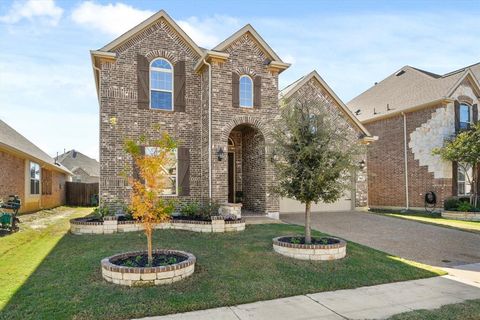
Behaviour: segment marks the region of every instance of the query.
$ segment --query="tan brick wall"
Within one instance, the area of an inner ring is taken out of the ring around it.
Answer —
[[[365,125],[372,135],[378,136],[379,140],[369,145],[367,162],[368,176],[368,203],[370,207],[381,206],[406,207],[405,185],[404,142],[403,115],[398,115],[389,118],[376,121]],[[414,154],[409,146],[407,156],[409,188],[409,207],[424,207],[424,194],[429,191],[434,191],[437,195],[438,207],[442,206],[443,200],[451,195],[451,179],[435,179],[434,174],[428,171],[427,166],[420,166],[419,161],[414,159]],[[432,114],[436,109],[444,106],[439,105],[406,114],[407,130],[407,146],[410,141],[410,134],[431,118]]]
[[[52,171],[52,195],[29,196],[25,191],[29,192],[29,187],[27,187],[26,167],[26,160],[6,152],[0,151],[0,175],[0,198],[6,201],[9,195],[19,195],[22,202],[20,213],[30,212],[48,208],[56,207],[65,204],[65,181],[68,179],[66,175],[57,171]]]
[[[19,195],[22,200],[24,199],[25,181],[25,163],[24,159],[15,156],[9,153],[3,152],[5,151],[0,151],[0,199],[7,200],[8,195]]]

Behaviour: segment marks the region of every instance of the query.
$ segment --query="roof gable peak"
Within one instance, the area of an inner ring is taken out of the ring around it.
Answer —
[[[121,35],[100,49],[98,50],[108,52],[113,50],[137,34],[141,32],[148,27],[162,19],[164,19],[187,43],[193,50],[195,52],[200,56],[203,54],[203,51],[181,28],[168,14],[165,10],[162,9],[131,29]]]
[[[223,51],[231,44],[239,38],[245,34],[249,33],[267,54],[274,61],[283,62],[282,60],[257,32],[250,23],[246,25],[226,39],[211,50],[216,51]]]

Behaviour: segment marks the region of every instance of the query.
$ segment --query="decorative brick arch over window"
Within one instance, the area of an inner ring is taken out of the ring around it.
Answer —
[[[238,76],[246,75],[250,76],[252,79],[257,75],[255,71],[248,67],[242,67],[235,70],[234,71],[240,75]]]
[[[174,65],[179,61],[178,57],[172,53],[166,50],[154,50],[144,54],[147,59],[149,63],[158,58],[163,58],[167,60]]]

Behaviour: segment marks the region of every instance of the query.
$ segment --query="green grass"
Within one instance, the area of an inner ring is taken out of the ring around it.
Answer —
[[[189,311],[277,298],[301,294],[348,288],[436,276],[444,272],[414,263],[354,243],[348,242],[348,256],[340,261],[322,262],[299,261],[278,255],[272,251],[272,238],[281,235],[302,233],[303,227],[281,224],[259,225],[249,225],[243,233],[205,234],[174,230],[159,230],[154,233],[154,248],[173,248],[190,252],[197,256],[197,265],[194,275],[173,285],[142,288],[131,288],[114,285],[101,280],[100,260],[113,254],[133,250],[145,249],[146,243],[144,233],[132,233],[105,235],[76,236],[68,233],[68,217],[40,230],[28,230],[0,239],[0,319],[123,319]],[[86,211],[77,215],[87,215]]]
[[[480,222],[466,221],[447,219],[440,217],[436,217],[430,216],[426,214],[416,213],[381,213],[381,214],[392,217],[410,220],[412,220],[423,223],[431,224],[439,226],[461,230],[476,233],[480,233]]]
[[[476,320],[480,319],[480,300],[472,300],[462,303],[454,304],[442,306],[441,308],[433,310],[420,310],[408,312],[393,316],[388,320]]]

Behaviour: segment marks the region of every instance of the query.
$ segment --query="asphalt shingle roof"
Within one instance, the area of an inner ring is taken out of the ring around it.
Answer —
[[[75,150],[70,150],[61,155],[58,156],[57,161],[59,162],[67,168],[72,172],[79,168],[85,171],[89,176],[99,177],[100,174],[99,169],[100,166],[98,161],[87,156],[82,153]]]
[[[71,174],[67,168],[60,164],[55,163],[55,160],[42,150],[11,127],[7,124],[4,121],[0,120],[0,147],[2,145],[8,149],[12,149],[38,161],[48,165],[56,168],[61,171]]]
[[[361,111],[357,116],[361,121],[364,121],[383,116],[389,113],[396,112],[435,101],[446,97],[448,92],[465,74],[469,69],[477,79],[480,79],[480,63],[442,75],[439,75],[409,66],[404,67],[389,76],[350,101],[346,104],[352,112]]]

